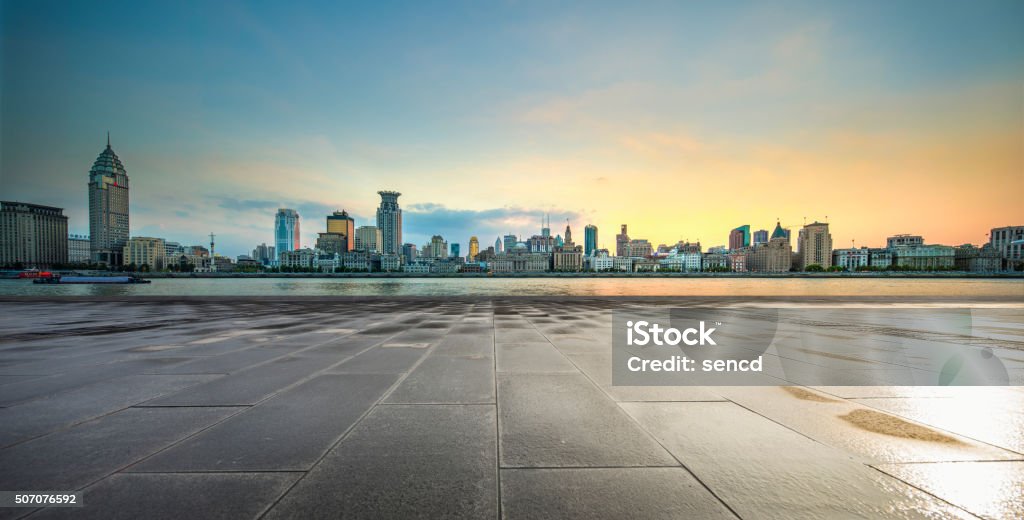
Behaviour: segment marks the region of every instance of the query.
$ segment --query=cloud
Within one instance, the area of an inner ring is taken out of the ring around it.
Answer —
[[[403,211],[404,241],[420,244],[424,242],[432,235],[439,234],[443,236],[450,242],[466,242],[471,235],[477,236],[485,247],[497,237],[510,233],[527,237],[540,232],[541,218],[546,212],[542,209],[513,206],[478,210],[449,208],[442,204],[428,202],[408,205]],[[552,234],[562,234],[567,219],[576,233],[582,233],[582,227],[586,225],[586,215],[580,212],[561,210],[550,214]]]

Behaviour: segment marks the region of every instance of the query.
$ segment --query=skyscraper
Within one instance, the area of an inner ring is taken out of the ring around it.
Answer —
[[[417,248],[415,244],[409,243],[405,243],[402,247],[402,255],[406,264],[411,264],[417,256]]]
[[[400,254],[402,242],[402,213],[397,201],[401,193],[393,191],[379,191],[378,193],[381,197],[381,202],[376,214],[376,223],[382,234],[381,253],[386,254]]]
[[[300,218],[298,213],[294,209],[280,208],[277,213],[275,219],[275,245],[277,256],[284,252],[290,252],[301,248],[300,241]]]
[[[798,259],[802,270],[811,265],[818,265],[826,269],[832,265],[832,240],[829,231],[828,223],[814,222],[803,227],[800,231],[798,237]]]
[[[346,251],[352,251],[356,248],[355,243],[355,229],[354,220],[348,215],[346,211],[342,210],[341,212],[336,211],[326,217],[327,221],[327,233],[338,233],[346,236]]]
[[[768,230],[762,229],[753,233],[753,244],[755,245],[767,243],[769,239],[769,235]]]
[[[471,236],[469,242],[469,248],[468,255],[470,261],[475,261],[479,253],[479,242],[477,236]]]
[[[591,256],[598,246],[598,228],[594,225],[587,225],[585,228],[585,244],[584,254],[587,256]]]
[[[88,195],[89,199],[89,219],[92,261],[108,265],[122,265],[123,249],[129,237],[129,181],[126,170],[120,160],[111,147],[108,133],[107,145],[95,161],[89,173]]]
[[[627,232],[627,225],[622,223],[620,234],[616,235],[616,256],[621,257],[625,257],[630,256],[629,247],[630,238]]]
[[[450,245],[450,256],[454,258],[458,258],[461,254],[460,244],[458,243],[453,243],[451,244]]]
[[[502,245],[503,251],[507,253],[511,252],[516,245],[518,241],[517,236],[512,234],[508,234],[503,237]]]
[[[381,253],[381,247],[383,240],[381,230],[375,226],[361,226],[355,230],[355,249],[373,253]]]
[[[729,237],[729,249],[735,251],[751,246],[750,225],[743,225],[731,230]]]
[[[495,253],[499,254],[503,252],[503,244],[501,238],[497,238],[494,245]]]

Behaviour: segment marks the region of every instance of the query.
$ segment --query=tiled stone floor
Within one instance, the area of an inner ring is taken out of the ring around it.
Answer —
[[[169,518],[465,517],[470,518],[859,518],[1024,517],[1024,388],[794,387],[612,387],[610,366],[611,308],[638,302],[607,298],[366,299],[279,301],[89,301],[0,303],[0,490],[83,490],[85,507],[73,509],[0,509],[0,517]],[[990,324],[1018,345],[1024,338],[1024,324],[1011,321]],[[677,305],[673,300],[643,300],[642,305]]]

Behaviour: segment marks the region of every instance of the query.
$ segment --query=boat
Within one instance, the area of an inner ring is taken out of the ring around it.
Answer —
[[[45,271],[41,271],[37,269],[27,269],[20,272],[17,277],[20,279],[30,279],[47,278],[53,276],[52,272]]]
[[[152,281],[136,276],[69,276],[51,275],[53,276],[35,278],[32,283],[41,284],[147,284]]]

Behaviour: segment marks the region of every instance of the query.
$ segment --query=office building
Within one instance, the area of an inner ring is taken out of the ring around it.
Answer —
[[[763,229],[753,232],[753,245],[764,244],[768,242],[769,238],[769,234],[767,230]]]
[[[337,233],[345,236],[345,252],[359,248],[355,244],[356,236],[354,219],[349,216],[345,210],[340,211],[336,211],[326,217],[327,226],[326,231],[329,233]]]
[[[121,161],[112,149],[108,133],[107,146],[98,156],[90,170],[88,187],[91,257],[93,262],[113,266],[122,264],[123,249],[129,237],[129,181],[126,170]]]
[[[743,225],[736,228],[731,231],[729,237],[729,249],[733,251],[737,251],[743,248],[751,246],[750,225]]]
[[[132,237],[127,242],[123,248],[122,257],[124,266],[134,265],[137,269],[141,269],[145,266],[151,270],[163,270],[166,266],[166,251],[164,239],[151,237]]]
[[[475,262],[479,254],[479,242],[477,236],[471,236],[469,241],[469,245],[468,258],[470,262]]]
[[[598,247],[598,228],[594,225],[588,225],[585,227],[584,254],[587,256],[591,256]]]
[[[919,246],[924,245],[923,237],[919,235],[899,234],[887,238],[887,248],[891,249],[904,246]]]
[[[88,264],[91,260],[91,242],[88,235],[69,234],[68,239],[68,263],[73,264]]]
[[[19,202],[3,201],[0,205],[0,265],[9,265],[20,264],[26,267],[43,268],[68,263],[68,248],[67,218],[61,208]]]
[[[337,255],[349,251],[348,246],[349,241],[347,236],[341,233],[328,232],[318,233],[318,236],[315,247],[320,253],[331,255]]]
[[[826,269],[832,265],[832,241],[828,223],[814,222],[804,226],[800,231],[798,237],[798,248],[797,255],[798,267],[803,270],[812,265],[816,265]]]
[[[382,238],[380,249],[383,254],[400,254],[402,243],[402,212],[398,202],[399,192],[391,191],[379,191],[378,193],[381,197],[381,202],[376,214],[376,226],[381,230]]]
[[[627,230],[627,225],[622,223],[620,233],[616,235],[616,252],[615,256],[620,257],[630,257],[629,247],[630,239]]]
[[[355,250],[365,251],[372,253],[382,253],[383,236],[381,230],[376,226],[361,226],[355,230],[355,239],[354,243]]]
[[[301,248],[300,242],[301,238],[300,229],[300,216],[295,210],[286,208],[280,208],[277,213],[275,219],[275,246],[279,259],[281,253],[293,251],[297,250]]]

